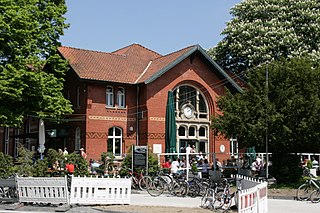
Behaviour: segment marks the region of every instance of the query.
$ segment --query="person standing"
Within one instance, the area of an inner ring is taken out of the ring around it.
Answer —
[[[87,154],[85,153],[84,148],[81,148],[80,150],[80,154],[85,160],[87,158]]]
[[[65,147],[64,150],[63,155],[68,155],[67,147]]]

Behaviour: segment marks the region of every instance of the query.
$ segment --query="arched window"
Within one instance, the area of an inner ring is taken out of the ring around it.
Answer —
[[[117,99],[118,107],[124,108],[125,106],[125,92],[124,88],[120,87],[118,89],[117,95]]]
[[[114,96],[113,87],[109,86],[107,86],[106,91],[106,106],[109,107],[114,107]]]
[[[177,114],[177,117],[188,120],[193,119],[202,119],[209,120],[208,109],[207,103],[206,103],[205,99],[200,90],[188,85],[182,85],[180,86],[174,90],[175,104]]]
[[[189,128],[189,137],[195,137],[196,135],[196,128],[192,126],[190,127]]]
[[[200,127],[199,130],[199,137],[206,137],[206,128],[204,127]]]
[[[75,150],[80,150],[81,144],[81,131],[80,127],[77,127],[75,131]]]
[[[121,129],[117,127],[113,127],[108,130],[108,139],[107,148],[107,152],[109,152],[113,153],[114,156],[121,156],[122,152],[122,129]]]
[[[186,136],[186,128],[184,126],[180,126],[179,129],[178,133],[180,137],[181,136]]]

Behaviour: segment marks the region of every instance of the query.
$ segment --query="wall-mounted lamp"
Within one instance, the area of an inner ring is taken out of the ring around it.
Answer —
[[[133,130],[133,126],[130,126],[129,129],[130,132],[134,131]]]

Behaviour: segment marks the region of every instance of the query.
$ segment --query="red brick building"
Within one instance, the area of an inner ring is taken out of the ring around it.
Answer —
[[[155,147],[160,148],[163,153],[165,149],[165,121],[167,97],[169,89],[173,91],[175,99],[175,105],[177,132],[177,152],[188,144],[196,145],[196,151],[209,152],[230,152],[230,143],[228,139],[215,135],[210,126],[211,117],[221,113],[216,105],[217,98],[225,93],[225,87],[232,92],[239,92],[241,89],[230,76],[213,61],[199,45],[191,46],[163,56],[136,43],[110,53],[93,51],[67,47],[60,47],[59,52],[64,59],[68,60],[70,67],[66,77],[64,94],[71,102],[74,107],[74,114],[67,118],[65,123],[55,126],[49,124],[45,127],[51,135],[46,142],[46,147],[61,148],[68,147],[68,152],[84,148],[89,158],[99,159],[102,152],[111,151],[117,158],[121,158],[132,145],[148,145],[152,152]]]

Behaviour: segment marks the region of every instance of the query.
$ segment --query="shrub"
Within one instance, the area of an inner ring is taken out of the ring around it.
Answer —
[[[272,166],[270,169],[270,174],[277,179],[277,183],[293,183],[298,182],[301,177],[302,173],[302,169],[298,166],[300,162],[299,156],[290,154],[288,153],[274,153],[272,157]]]
[[[13,158],[11,156],[7,155],[2,152],[0,152],[0,178],[7,178],[13,175],[14,171],[13,166]]]

